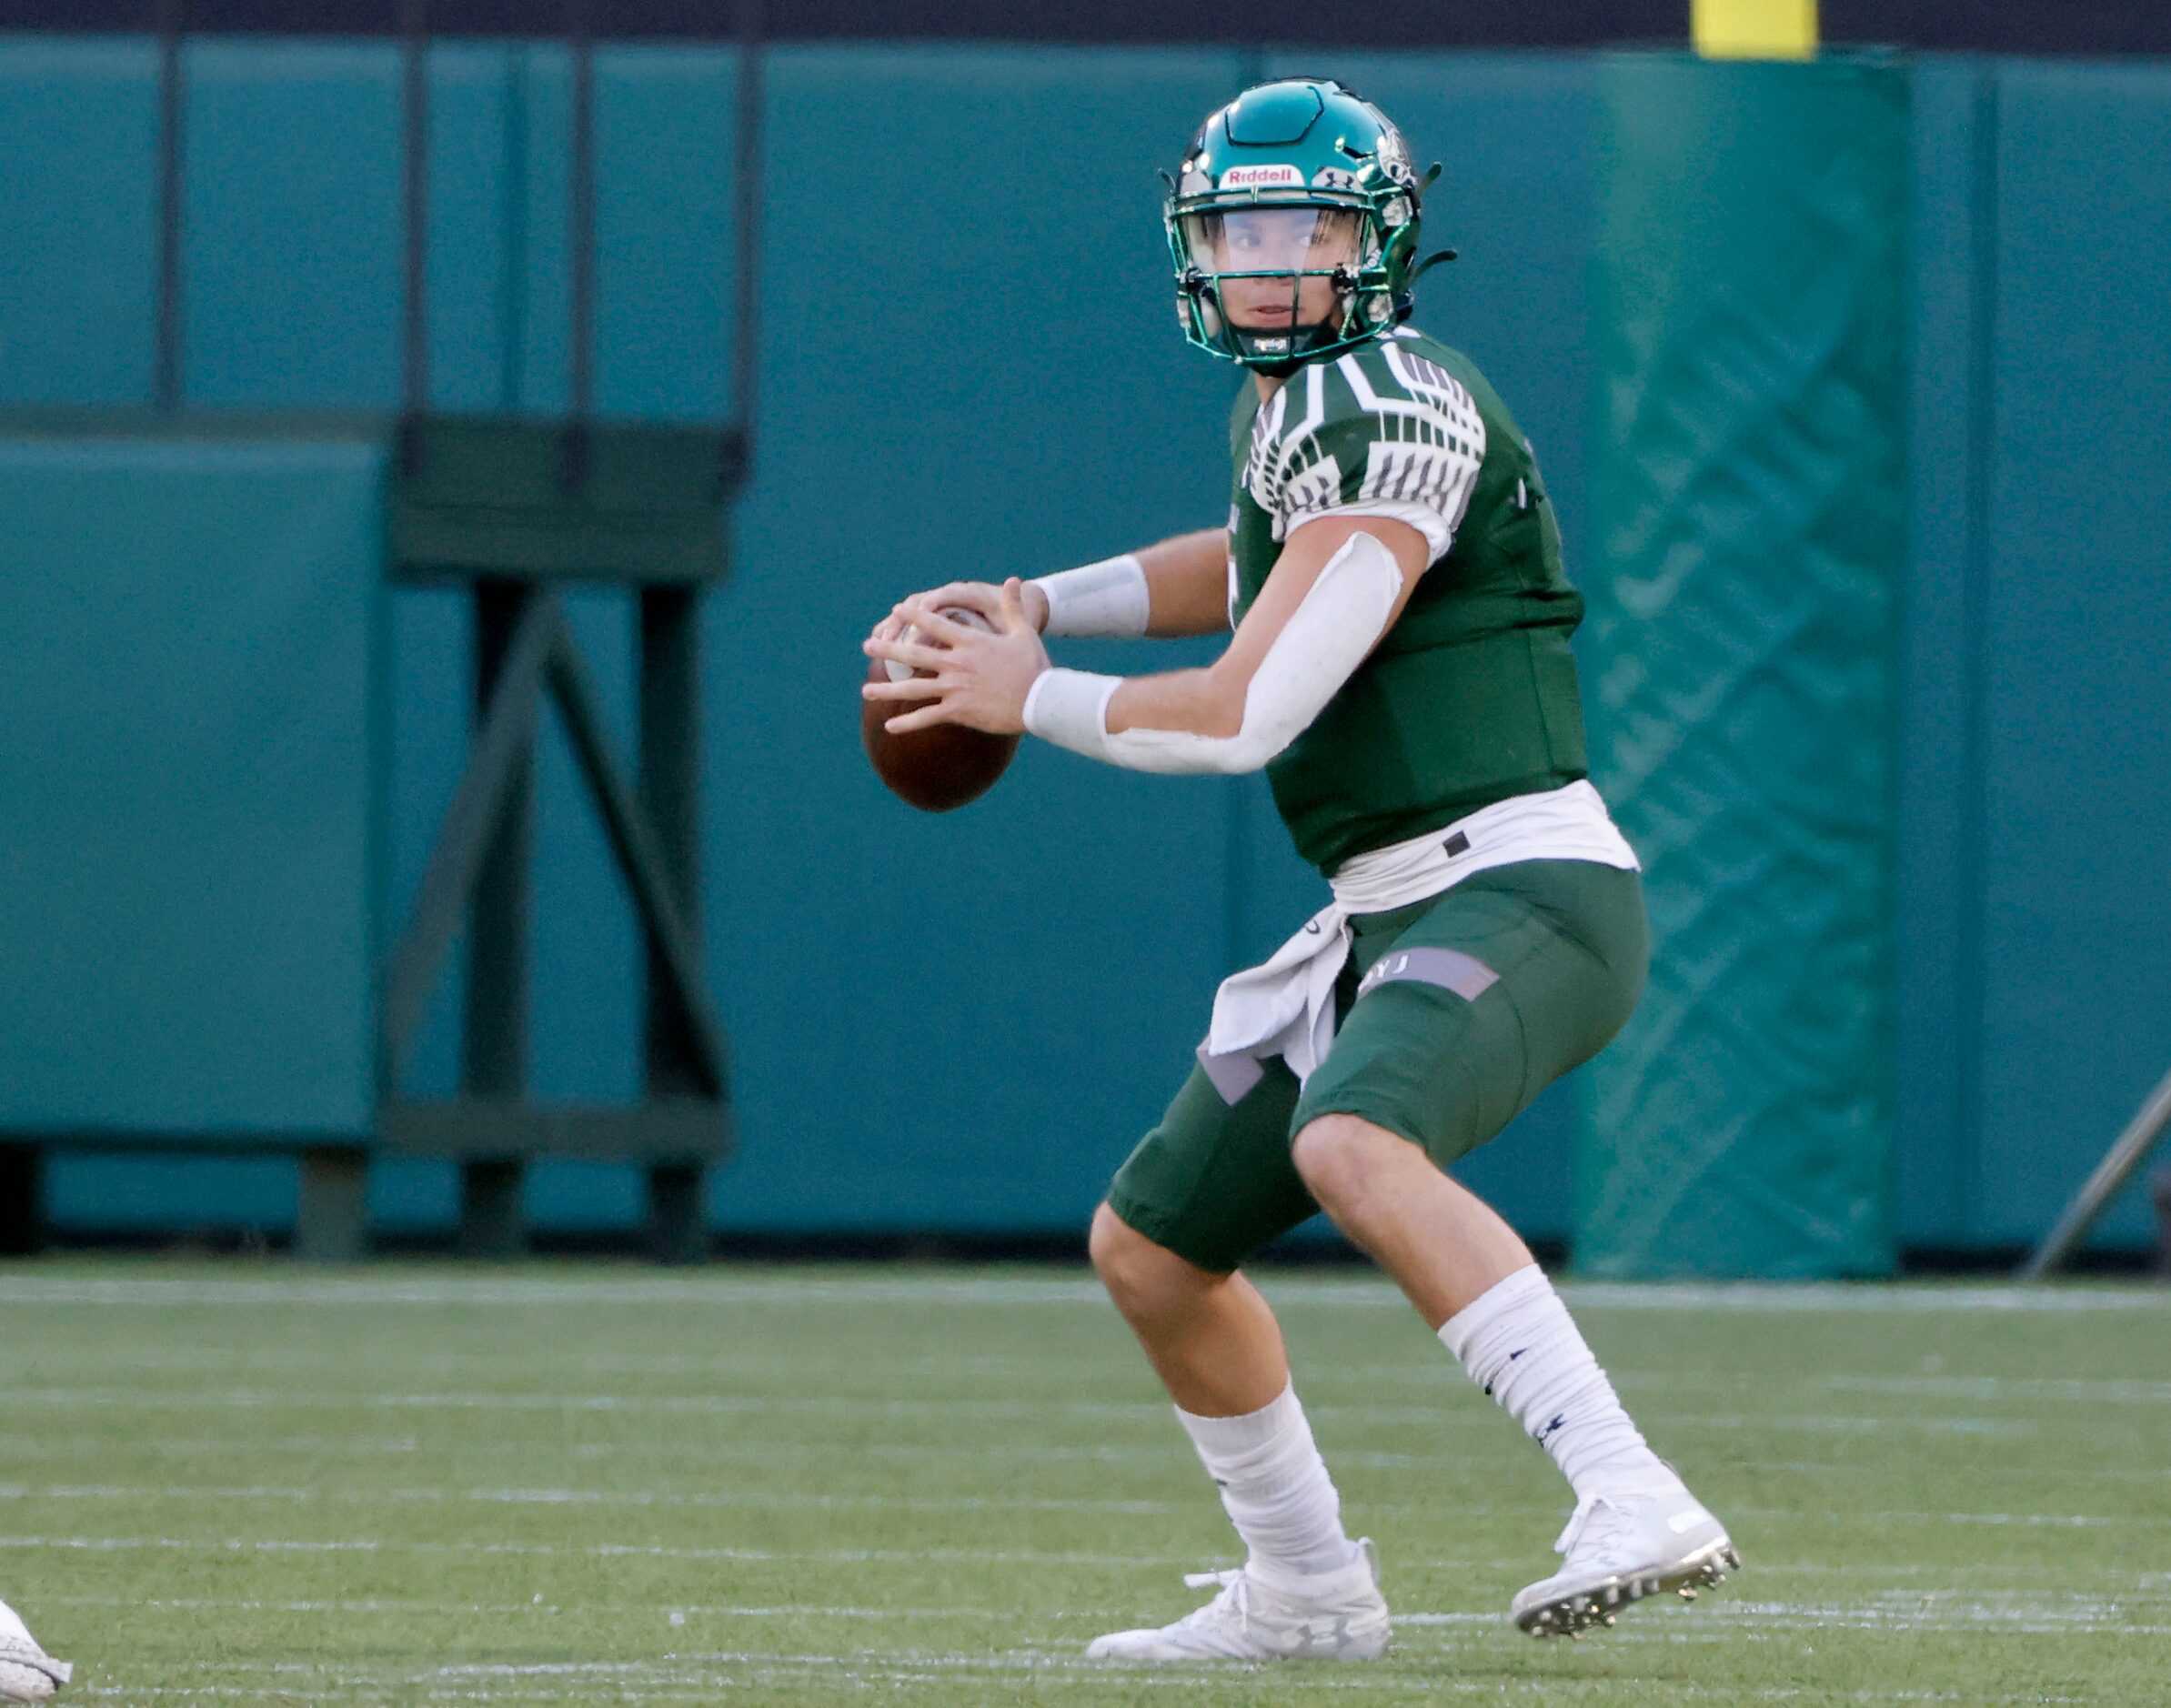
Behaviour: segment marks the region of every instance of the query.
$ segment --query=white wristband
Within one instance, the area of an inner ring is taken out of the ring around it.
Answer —
[[[1135,555],[1125,555],[1036,578],[1030,584],[1040,588],[1048,601],[1049,614],[1044,632],[1050,636],[1138,638],[1147,633],[1151,600],[1142,564]]]
[[[1033,680],[1021,712],[1026,730],[1052,743],[1091,758],[1107,759],[1106,708],[1122,681],[1121,678],[1051,667]]]

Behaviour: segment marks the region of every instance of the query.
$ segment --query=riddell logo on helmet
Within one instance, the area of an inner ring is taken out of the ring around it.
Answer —
[[[1231,167],[1221,174],[1218,186],[1223,189],[1252,187],[1304,187],[1305,180],[1299,168],[1290,165],[1276,165]]]

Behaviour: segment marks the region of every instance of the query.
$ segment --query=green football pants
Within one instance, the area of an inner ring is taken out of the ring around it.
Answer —
[[[1337,1031],[1327,1059],[1302,1087],[1280,1058],[1266,1061],[1264,1075],[1231,1104],[1201,1069],[1194,1068],[1163,1118],[1117,1172],[1108,1202],[1126,1225],[1200,1266],[1224,1272],[1319,1210],[1292,1163],[1292,1144],[1308,1122],[1332,1112],[1357,1115],[1419,1145],[1442,1168],[1497,1134],[1546,1086],[1596,1053],[1623,1025],[1643,987],[1650,947],[1638,874],[1590,861],[1534,859],[1479,873],[1434,898],[1401,910],[1352,918],[1353,949],[1336,986]]]

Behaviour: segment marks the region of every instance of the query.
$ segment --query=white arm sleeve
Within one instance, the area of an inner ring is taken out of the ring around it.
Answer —
[[[1146,634],[1150,617],[1150,593],[1141,561],[1134,555],[1126,555],[1036,578],[1030,584],[1039,588],[1048,599],[1049,614],[1044,633],[1057,637],[1141,637]]]
[[[1051,668],[1034,681],[1022,718],[1028,731],[1071,750],[1129,769],[1162,773],[1241,773],[1261,769],[1307,728],[1362,662],[1385,631],[1402,587],[1402,573],[1392,552],[1375,537],[1360,531],[1336,551],[1268,649],[1247,688],[1241,728],[1229,737],[1148,728],[1108,732],[1105,711],[1122,678]]]

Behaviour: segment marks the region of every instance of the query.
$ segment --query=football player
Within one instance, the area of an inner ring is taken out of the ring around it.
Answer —
[[[1253,86],[1209,118],[1184,156],[1165,211],[1180,321],[1191,345],[1250,370],[1234,410],[1230,523],[1035,580],[952,584],[904,600],[865,643],[871,654],[935,676],[868,685],[870,698],[934,702],[889,721],[900,732],[941,721],[1039,737],[1095,759],[1151,772],[1265,773],[1296,848],[1326,875],[1333,899],[1267,962],[1222,984],[1189,1080],[1119,1172],[1091,1229],[1092,1261],[1165,1386],[1249,1553],[1208,1603],[1171,1625],[1101,1636],[1090,1656],[1144,1660],[1377,1657],[1390,1635],[1372,1548],[1345,1534],[1337,1495],[1293,1388],[1277,1321],[1240,1266],[1321,1208],[1397,1282],[1467,1373],[1550,1453],[1573,1492],[1560,1569],[1514,1597],[1512,1616],[1533,1634],[1578,1633],[1645,1595],[1715,1582],[1739,1562],[1727,1532],[1643,1440],[1525,1242],[1445,1170],[1616,1034],[1642,990],[1649,949],[1637,860],[1589,781],[1571,634],[1582,617],[1539,467],[1503,404],[1469,359],[1409,326],[1422,189],[1401,135],[1380,111],[1332,81],[1291,78]],[[1041,636],[1178,636],[1234,631],[1211,667],[1121,678],[1050,667]],[[959,605],[993,619],[990,632],[944,619]]]

